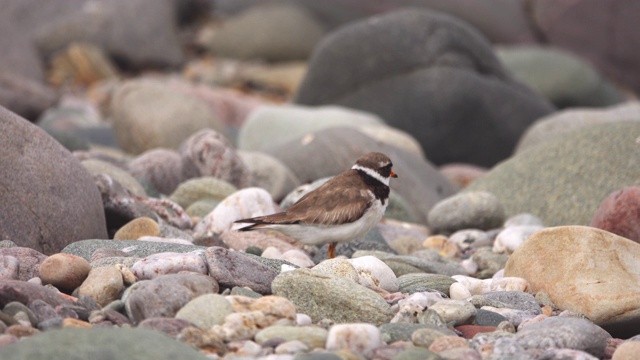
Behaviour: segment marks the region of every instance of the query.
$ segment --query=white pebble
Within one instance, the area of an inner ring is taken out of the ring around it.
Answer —
[[[476,273],[478,269],[478,264],[471,258],[469,258],[462,261],[461,260],[461,265],[467,274],[471,275]]]
[[[462,300],[456,300],[446,299],[435,304],[429,308],[437,313],[447,323],[453,322],[455,325],[470,324],[476,316],[477,311],[474,305],[469,302]]]
[[[399,281],[392,269],[381,260],[373,256],[364,256],[346,260],[352,264],[357,271],[360,277],[364,277],[369,276],[374,279],[379,287],[390,292],[397,292],[399,288]]]
[[[456,300],[463,300],[468,298],[472,296],[471,292],[462,284],[458,282],[456,282],[451,285],[449,290],[450,294],[450,298]]]
[[[329,330],[326,345],[326,349],[330,351],[335,351],[347,349],[357,354],[364,354],[383,345],[379,328],[371,324],[361,323],[353,323],[351,324],[340,324],[332,326]]]
[[[511,254],[532,235],[544,227],[533,225],[524,225],[522,226],[514,226],[506,228],[499,233],[495,239],[492,251],[496,253],[504,253]]]
[[[292,249],[285,252],[281,254],[281,259],[289,262],[301,268],[310,268],[316,265],[307,254],[301,250],[296,249]]]
[[[487,246],[491,246],[493,240],[491,236],[486,232],[481,230],[475,229],[465,229],[457,231],[450,235],[449,240],[457,245],[463,251],[470,248],[476,249],[480,247]]]
[[[296,325],[299,326],[305,326],[310,325],[312,324],[312,320],[309,315],[301,313],[297,313],[296,316]]]
[[[437,292],[418,292],[413,294],[412,294],[406,298],[398,301],[399,309],[406,304],[413,303],[417,304],[422,308],[426,308],[431,306],[436,303],[441,301],[445,299]]]
[[[527,280],[516,277],[508,277],[485,279],[482,280],[463,275],[455,275],[451,276],[460,284],[467,288],[471,295],[481,295],[493,291],[527,291],[529,288],[529,284]]]
[[[193,243],[189,241],[184,239],[174,238],[167,238],[151,236],[143,236],[138,239],[138,241],[156,242],[160,242],[171,243],[180,244],[193,245]]]
[[[170,252],[154,254],[142,259],[138,261],[132,266],[131,270],[139,280],[146,279],[152,279],[160,275],[177,273],[181,271],[188,271],[206,274],[208,273],[207,266],[199,251],[188,253],[178,253]]]

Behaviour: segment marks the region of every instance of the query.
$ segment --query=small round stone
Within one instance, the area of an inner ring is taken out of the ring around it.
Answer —
[[[428,349],[433,352],[438,353],[443,351],[461,347],[466,348],[470,347],[468,341],[463,338],[456,336],[444,336],[435,339],[431,344]]]
[[[62,253],[58,253],[50,256],[40,264],[40,277],[44,284],[51,284],[59,289],[67,291],[72,291],[82,284],[89,274],[91,267],[88,261],[81,257],[74,255]]]
[[[136,240],[143,236],[152,236],[156,237],[160,236],[160,226],[157,222],[150,218],[146,217],[139,217],[129,222],[122,227],[116,232],[114,236],[114,240]]]
[[[477,309],[469,302],[461,300],[444,300],[437,303],[429,308],[433,310],[439,314],[446,323],[453,322],[458,325],[472,323],[476,315]]]
[[[92,269],[86,279],[78,289],[77,291],[78,297],[85,295],[94,299],[99,306],[104,306],[116,299],[118,299],[124,288],[124,284],[122,275],[119,269],[115,266],[106,266]]]
[[[226,299],[225,297],[217,294],[204,294],[193,299],[186,304],[179,310],[174,318],[186,320],[203,329],[208,329],[214,326],[223,324],[225,317],[233,312],[231,305]]]

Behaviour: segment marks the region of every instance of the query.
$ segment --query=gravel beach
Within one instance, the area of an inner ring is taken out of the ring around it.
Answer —
[[[640,53],[634,19],[626,15],[640,10],[634,1],[614,0],[615,6],[580,0],[569,5],[551,1],[453,1],[263,0],[9,0],[0,15],[0,145],[0,360],[136,359],[397,360],[422,359],[470,360],[637,359],[640,352],[640,187]],[[385,216],[367,235],[336,246],[336,258],[328,258],[328,244],[308,245],[274,230],[245,231],[234,221],[281,212],[371,151],[383,153],[394,163]]]

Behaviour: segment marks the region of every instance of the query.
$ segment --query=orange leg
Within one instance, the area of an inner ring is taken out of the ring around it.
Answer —
[[[329,244],[328,251],[328,258],[331,259],[335,258],[335,250],[337,243],[335,242],[333,242]]]

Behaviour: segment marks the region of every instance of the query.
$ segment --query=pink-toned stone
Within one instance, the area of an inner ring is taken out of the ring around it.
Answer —
[[[466,348],[470,347],[470,345],[466,339],[461,337],[455,336],[443,336],[435,339],[429,347],[429,350],[438,353],[448,350],[461,347]]]
[[[3,307],[10,302],[15,301],[19,302],[25,305],[32,301],[39,299],[53,306],[66,305],[71,305],[72,303],[59,293],[51,289],[39,285],[17,280],[0,280],[0,307]]]
[[[25,247],[13,247],[7,248],[0,249],[0,256],[10,256],[18,259],[19,265],[17,280],[26,281],[32,278],[37,277],[40,265],[47,257],[47,256],[33,249]]]
[[[44,284],[50,284],[62,290],[72,291],[82,284],[87,277],[91,269],[90,263],[85,259],[75,255],[63,253],[59,253],[50,256],[40,264],[39,275]]]
[[[464,188],[487,172],[487,169],[476,165],[471,164],[457,163],[453,163],[444,165],[439,168],[440,172],[452,182],[452,183],[460,188]]]
[[[616,191],[608,195],[601,203],[598,209],[597,209],[591,222],[591,226],[608,231],[636,242],[640,242],[640,186],[631,186]]]
[[[490,332],[496,331],[497,328],[493,326],[466,325],[456,326],[456,330],[460,332],[464,338],[468,339],[472,339],[475,335],[479,333]]]

